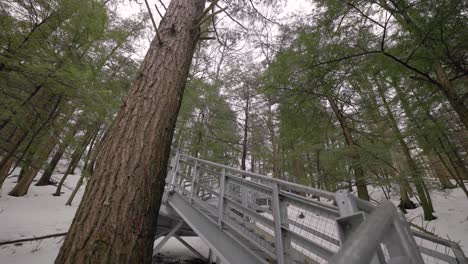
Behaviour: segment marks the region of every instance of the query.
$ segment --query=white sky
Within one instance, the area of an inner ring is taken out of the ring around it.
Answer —
[[[280,18],[284,18],[288,19],[295,14],[302,14],[302,15],[311,13],[313,8],[311,0],[286,0],[285,5],[284,12],[280,13]],[[118,14],[124,18],[132,16],[137,14],[142,11],[147,12],[145,4],[143,0],[126,0],[117,5],[117,10]],[[135,45],[140,46],[137,48],[139,51],[138,57],[143,58],[149,46],[149,44],[153,35],[139,40]],[[158,14],[155,9],[154,5],[157,4],[160,11],[165,12],[158,0],[147,0],[151,8],[156,24],[159,24],[160,18]],[[264,15],[269,16],[267,12],[259,6],[255,6]],[[166,7],[170,4],[170,0],[162,0]],[[229,18],[225,18],[224,21],[228,21],[233,23]],[[225,16],[223,13],[217,16]],[[220,2],[221,6],[223,1],[221,0]],[[248,25],[244,25],[244,26],[248,27]]]

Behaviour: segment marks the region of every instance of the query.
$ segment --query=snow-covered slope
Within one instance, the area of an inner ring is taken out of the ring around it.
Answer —
[[[66,232],[71,223],[84,191],[84,187],[81,187],[75,198],[72,206],[64,206],[67,200],[80,176],[78,170],[76,175],[69,175],[62,190],[65,193],[58,197],[52,195],[55,191],[55,186],[43,186],[39,187],[32,185],[27,195],[23,197],[13,197],[6,194],[13,188],[17,179],[15,176],[20,172],[18,168],[5,182],[0,194],[0,241],[21,239],[58,233]],[[26,242],[15,245],[6,245],[0,247],[0,264],[27,264],[31,263],[44,264],[53,263],[63,241],[63,237],[60,237],[30,242]],[[195,258],[196,256],[175,239],[170,239],[162,248],[160,252],[164,256],[172,257],[172,260]],[[198,238],[183,238],[190,244],[200,252],[206,256],[208,255],[208,249],[202,241]],[[54,174],[53,177],[58,181],[63,174]]]
[[[437,210],[434,214],[438,219],[427,222],[423,220],[423,212],[421,207],[407,211],[406,218],[411,222],[441,237],[457,242],[459,242],[465,254],[468,253],[468,200],[461,189],[457,188],[452,190],[435,190],[431,191],[431,196],[435,210]],[[370,188],[371,195],[375,200],[380,201],[384,199],[384,196],[381,189],[374,188]],[[399,202],[398,192],[395,192],[391,197],[392,202],[397,206]],[[416,203],[417,203],[416,199],[411,199]]]
[[[55,189],[54,185],[41,187],[31,186],[28,195],[24,197],[12,197],[7,195],[8,191],[12,189],[16,181],[16,177],[11,177],[6,180],[0,194],[0,241],[17,239],[66,232],[73,219],[74,214],[84,191],[84,186],[79,191],[72,206],[64,206],[79,177],[79,173],[69,176],[63,189],[64,193],[59,197],[51,196]],[[460,242],[464,251],[468,253],[468,200],[460,189],[456,189],[445,192],[439,191],[432,191],[432,197],[438,219],[427,223],[422,220],[422,212],[420,208],[408,211],[407,218],[419,226],[424,226],[428,230],[443,237]],[[61,245],[63,237],[31,242],[25,242],[19,245],[8,245],[0,247],[0,263],[17,264],[37,263],[42,264],[53,263]],[[172,239],[160,250],[163,255],[179,258],[193,258],[197,257],[176,240]],[[185,238],[190,244],[206,256],[208,252],[206,245],[198,238]],[[372,198],[380,201],[383,196],[379,188],[371,188]],[[63,174],[54,174],[54,179],[59,179]],[[394,196],[393,202],[398,203],[398,197]],[[12,174],[17,175],[19,170]]]

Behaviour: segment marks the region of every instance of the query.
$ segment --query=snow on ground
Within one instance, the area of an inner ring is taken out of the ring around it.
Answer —
[[[84,187],[81,187],[75,198],[71,206],[64,206],[80,176],[78,168],[76,175],[69,175],[62,190],[64,193],[60,197],[52,196],[55,191],[56,186],[43,186],[39,187],[32,184],[26,196],[22,197],[12,197],[7,194],[15,185],[19,172],[18,168],[5,182],[0,193],[0,241],[14,240],[65,232],[67,231],[73,219],[74,215],[84,191]],[[60,237],[30,242],[25,242],[14,245],[10,245],[0,246],[0,263],[11,264],[27,264],[31,263],[46,264],[53,263],[63,241],[63,237]],[[178,263],[180,259],[194,259],[196,256],[175,239],[171,238],[162,248],[160,252],[163,256],[171,259],[172,263]],[[208,256],[208,249],[202,241],[198,238],[183,238],[203,255]],[[58,173],[52,176],[56,181],[60,179],[63,174]],[[65,164],[61,164],[58,171],[63,173]]]
[[[63,193],[59,198],[51,195],[55,190],[55,186],[49,186],[37,187],[32,185],[26,197],[13,197],[6,195],[15,184],[19,170],[18,168],[5,182],[0,194],[0,241],[20,239],[57,233],[66,232],[73,219],[74,214],[84,191],[84,186],[80,189],[72,206],[64,206],[79,177],[79,173],[69,176],[63,189]],[[460,189],[442,191],[433,191],[431,194],[438,219],[428,222],[423,221],[421,208],[408,211],[407,218],[416,224],[440,236],[460,243],[464,251],[468,253],[468,200]],[[53,263],[63,241],[62,237],[30,242],[26,242],[14,245],[0,246],[0,263],[16,264],[37,263],[42,264]],[[193,259],[197,257],[176,240],[171,238],[159,253],[166,258],[170,259],[172,263],[180,263],[179,260]],[[203,255],[208,256],[208,247],[198,238],[183,238]],[[369,188],[373,199],[380,201],[385,198],[380,188]],[[59,181],[66,165],[62,163],[57,174],[52,177]],[[398,205],[398,193],[394,192],[391,200]]]
[[[423,212],[421,207],[411,210],[407,210],[406,218],[411,222],[443,238],[457,242],[461,245],[462,249],[465,253],[468,253],[468,199],[460,188],[449,190],[435,190],[431,191],[431,196],[436,213],[433,214],[439,218],[428,222],[423,220]],[[385,199],[383,192],[380,188],[369,188],[370,193],[372,198],[378,201]],[[397,192],[393,191],[391,196],[391,200],[395,205],[399,205],[399,197]],[[417,203],[416,199],[412,198],[413,202]]]

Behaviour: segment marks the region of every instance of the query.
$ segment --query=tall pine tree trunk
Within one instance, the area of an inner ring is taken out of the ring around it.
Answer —
[[[425,187],[421,173],[415,161],[412,157],[408,146],[404,140],[404,137],[398,126],[397,122],[386,99],[383,89],[378,84],[377,88],[379,94],[382,100],[384,108],[386,109],[387,115],[390,121],[391,126],[394,131],[398,141],[399,142],[408,166],[410,172],[423,209],[425,221],[426,219],[428,221],[437,218],[432,215],[433,211],[432,202],[430,196]]]
[[[161,42],[156,38],[152,42],[142,66],[140,74],[130,87],[129,94],[99,155],[94,174],[87,186],[85,194],[61,249],[55,263],[151,263],[157,217],[164,188],[166,172],[172,138],[193,54],[199,35],[199,29],[194,27],[203,11],[206,0],[172,0],[159,27]]]
[[[333,97],[327,97],[328,101],[330,104],[335,115],[340,123],[345,140],[346,144],[347,145],[352,148],[352,155],[354,176],[358,193],[358,197],[365,200],[371,200],[368,192],[366,183],[365,178],[365,174],[361,164],[360,163],[360,156],[356,149],[357,145],[354,139],[350,129],[342,112],[338,107]]]

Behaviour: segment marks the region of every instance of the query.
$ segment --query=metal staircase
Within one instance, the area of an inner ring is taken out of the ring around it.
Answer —
[[[172,229],[168,228],[158,234],[166,236],[155,248],[155,254],[168,238],[174,235],[180,240],[179,234],[182,230],[190,236],[190,230],[204,240],[210,249],[210,262],[223,263],[335,263],[339,264],[370,263],[374,264],[395,263],[449,263],[468,264],[467,260],[458,244],[438,237],[410,229],[404,217],[391,202],[385,202],[376,207],[347,193],[332,193],[264,176],[181,154],[177,151],[172,157],[167,179],[167,184],[163,199],[165,203],[163,216],[178,220],[172,221]]]

